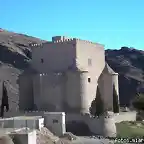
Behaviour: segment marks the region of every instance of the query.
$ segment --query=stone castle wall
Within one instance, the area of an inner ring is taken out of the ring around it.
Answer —
[[[33,48],[32,55],[32,60],[31,64],[34,69],[39,73],[45,73],[49,74],[50,73],[67,72],[67,81],[65,85],[63,85],[62,78],[60,84],[61,82],[62,86],[59,85],[53,94],[52,93],[54,90],[51,85],[47,84],[50,83],[44,79],[43,80],[44,87],[42,91],[41,89],[41,95],[38,91],[39,88],[33,88],[38,92],[33,92],[38,96],[35,96],[37,102],[34,103],[36,103],[40,102],[38,97],[39,97],[43,98],[43,102],[47,102],[46,101],[50,104],[53,100],[53,98],[57,96],[55,95],[63,95],[58,97],[57,98],[61,97],[64,103],[65,107],[64,109],[73,112],[79,111],[88,112],[90,106],[93,99],[95,98],[96,94],[97,81],[104,67],[105,63],[105,61],[104,46],[100,44],[94,43],[87,41],[74,38],[70,38],[62,37],[57,36],[52,38],[52,42],[48,42],[41,45],[38,45],[34,44],[32,50]],[[88,72],[80,75],[78,73],[76,74],[77,69],[82,72],[86,71]],[[34,84],[34,86],[39,84],[36,84],[36,77]],[[55,82],[54,78],[49,79],[50,82],[53,79]],[[62,109],[60,102],[59,104],[60,109]],[[48,91],[46,89],[46,85],[50,87],[47,87]],[[54,105],[58,105],[57,101]],[[47,91],[47,94],[43,94],[46,93],[43,91]],[[59,90],[59,94],[58,93],[58,88]],[[42,85],[40,86],[38,87],[42,87]],[[47,100],[50,99],[52,100]]]
[[[78,113],[82,112],[87,113],[89,112],[89,108],[91,103],[88,103],[89,87],[87,86],[88,82],[88,73],[86,72],[81,72],[77,71],[73,72],[70,71],[66,73],[57,73],[41,74],[37,74],[33,77],[34,103],[37,107],[38,110],[57,111],[64,111],[68,113]]]
[[[56,111],[62,111],[63,107],[63,100],[65,95],[64,94],[64,82],[63,75],[60,73],[52,73],[48,74],[36,74],[33,79],[34,99],[34,103],[37,107],[37,110],[44,110],[53,112]]]
[[[106,125],[109,124],[111,128],[112,124],[113,126],[113,122],[118,123],[124,121],[135,121],[136,119],[136,112],[134,111],[130,112],[123,112],[118,115],[117,114],[113,114],[115,115],[111,117],[105,119],[105,122],[103,117],[99,118],[91,116],[86,114],[87,115],[73,114],[67,114],[66,117],[66,122],[71,122],[73,123],[75,121],[84,123],[83,122],[87,125],[88,125],[89,129],[92,133],[101,135],[102,134],[103,136],[103,131],[102,127],[103,127],[105,123]]]
[[[92,84],[88,82],[89,74],[88,72],[74,71],[69,71],[65,73],[58,73],[40,74],[36,74],[33,78],[33,86],[34,104],[37,106],[37,110],[58,111],[63,111],[67,113],[89,113],[89,109],[92,101],[96,95],[96,92],[97,82],[94,86],[94,83],[92,88]],[[109,108],[113,109],[113,96],[112,98],[113,93],[113,89],[112,84],[113,86],[113,80],[111,75],[105,75],[103,80],[101,80],[102,84],[101,85],[99,84],[102,95],[103,101],[104,99],[105,108]],[[91,93],[93,94],[91,97]],[[91,90],[94,89],[94,91]]]
[[[104,46],[100,44],[94,43],[87,41],[74,38],[69,38],[57,36],[58,37],[53,37],[51,42],[47,42],[43,44],[39,45],[33,44],[32,56],[32,60],[31,65],[33,69],[37,71],[37,74],[33,74],[33,83],[31,83],[30,78],[24,79],[26,80],[21,80],[20,93],[20,102],[27,107],[30,107],[27,105],[32,105],[37,109],[41,110],[58,111],[63,111],[73,113],[80,113],[78,112],[88,113],[92,102],[96,96],[96,89],[98,84],[98,80],[105,66],[105,55]],[[105,75],[104,80],[101,80],[102,84],[100,84],[100,90],[102,94],[106,107],[111,107],[113,102],[112,99],[112,94],[113,90],[112,88],[112,84],[115,83],[118,92],[118,81],[117,77],[113,78],[109,75]]]
[[[32,47],[32,60],[31,64],[33,68],[37,70],[38,72],[42,73],[42,72],[46,73],[49,71],[62,71],[67,70],[67,68],[75,69],[76,67],[80,69],[83,68],[86,70],[90,69],[93,70],[98,71],[98,73],[100,73],[104,67],[105,61],[105,55],[104,46],[100,44],[89,42],[91,41],[82,40],[74,38],[68,38],[58,37],[53,37],[53,41],[51,42],[47,42],[41,45],[33,44]],[[88,66],[88,59],[91,59],[92,61],[92,65],[90,66]],[[41,59],[43,59],[43,64],[41,63]],[[45,63],[48,66],[46,67],[45,68]],[[97,65],[97,68],[94,66]]]

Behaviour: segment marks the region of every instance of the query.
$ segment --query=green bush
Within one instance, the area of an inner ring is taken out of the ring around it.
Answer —
[[[140,110],[144,110],[144,94],[140,93],[142,94],[137,94],[137,96],[133,99],[132,104],[135,109]]]
[[[97,89],[96,97],[92,102],[90,109],[90,113],[95,116],[99,116],[103,114],[104,112],[104,107],[103,100],[102,100],[99,88],[98,86]]]
[[[104,105],[101,95],[99,88],[100,87],[97,87],[96,100],[96,109],[95,116],[99,116],[103,114],[104,112]]]
[[[113,112],[115,113],[119,113],[119,106],[118,95],[116,91],[114,84],[113,86]]]
[[[96,110],[96,98],[92,101],[91,106],[89,109],[90,114],[94,116],[95,116]]]

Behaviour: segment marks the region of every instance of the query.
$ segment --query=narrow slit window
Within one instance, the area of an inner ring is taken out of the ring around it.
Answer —
[[[73,47],[77,46],[75,45],[77,44],[73,44]]]
[[[45,60],[41,59],[41,63],[44,63],[44,61]]]
[[[88,59],[88,66],[91,66],[92,64],[92,60],[90,59]]]
[[[91,78],[88,78],[88,82],[90,83],[91,82]]]
[[[54,119],[53,122],[54,123],[58,123],[58,120]]]

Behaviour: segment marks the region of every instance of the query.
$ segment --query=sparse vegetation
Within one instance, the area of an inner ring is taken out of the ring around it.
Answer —
[[[127,138],[134,138],[143,137],[144,135],[144,122],[132,121],[126,121],[124,122],[116,123],[117,133],[117,137],[125,138],[129,137]]]
[[[140,93],[142,94],[137,94],[137,95],[134,99],[132,103],[134,108],[138,110],[144,110],[144,94]]]

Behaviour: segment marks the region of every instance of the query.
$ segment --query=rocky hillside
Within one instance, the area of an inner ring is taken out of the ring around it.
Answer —
[[[119,73],[119,83],[120,97],[120,101],[121,105],[128,105],[133,98],[136,94],[138,92],[144,92],[144,83],[143,85],[144,79],[144,64],[143,66],[144,60],[144,51],[138,50],[131,48],[125,47],[123,47],[119,50],[106,50],[106,60],[111,67],[112,67],[114,71]]]
[[[18,108],[18,98],[19,100],[18,93],[19,93],[18,90],[17,79],[19,74],[26,68],[27,68],[31,59],[31,49],[29,48],[29,44],[32,43],[40,43],[45,42],[37,38],[30,37],[26,35],[14,33],[15,32],[11,32],[1,29],[0,30],[0,101],[1,99],[1,90],[2,86],[1,85],[3,80],[5,80],[7,81],[7,85],[9,97],[10,107],[11,109],[15,109]]]
[[[36,38],[25,35],[7,31],[2,29],[0,29],[0,81],[5,80],[7,81],[7,85],[8,89],[10,105],[11,109],[15,109],[18,108],[18,87],[16,83],[19,74],[26,68],[27,68],[31,59],[31,50],[29,46],[30,43],[41,43],[46,42]],[[138,90],[142,91],[144,87],[143,84],[144,56],[144,52],[138,50],[125,47],[124,47],[119,50],[106,50],[106,60],[111,67],[117,72],[119,73],[120,95],[120,100],[122,105],[127,104],[129,104],[130,100],[134,97],[137,90]],[[1,85],[0,87],[0,93],[1,91]],[[0,98],[1,100],[1,96],[0,94]]]

